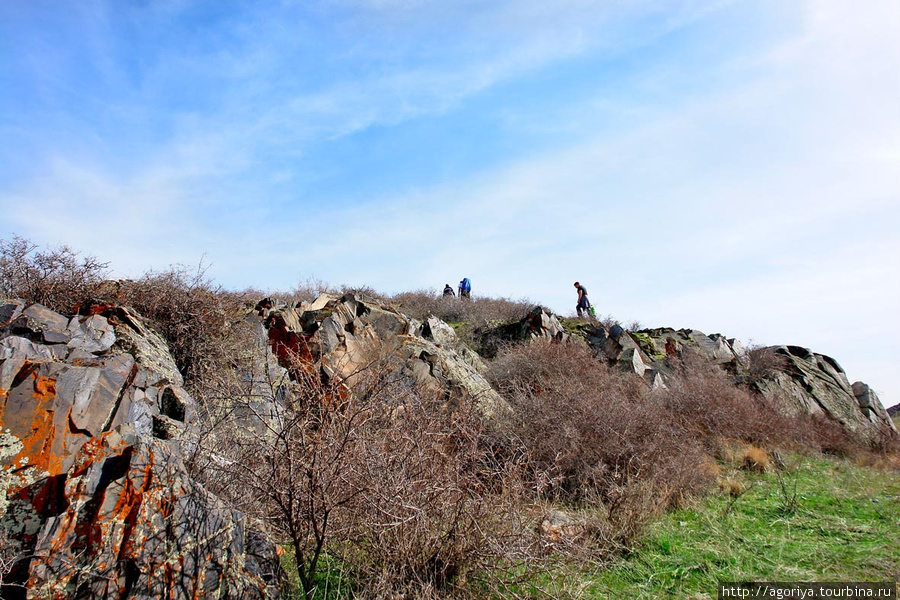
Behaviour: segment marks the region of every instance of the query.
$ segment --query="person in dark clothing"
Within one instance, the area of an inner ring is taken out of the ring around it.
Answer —
[[[455,293],[453,289],[449,284],[445,284],[445,288],[443,290],[443,297],[455,297]]]
[[[588,299],[587,289],[578,282],[573,283],[577,291],[578,297],[576,306],[576,310],[579,317],[589,317],[591,313],[590,310],[591,305]]]

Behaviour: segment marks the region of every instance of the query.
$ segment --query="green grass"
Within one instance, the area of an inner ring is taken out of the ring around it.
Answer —
[[[900,581],[900,474],[855,465],[847,460],[819,457],[792,457],[783,471],[761,474],[731,469],[724,473],[729,479],[741,481],[746,491],[736,499],[717,489],[692,506],[663,515],[636,544],[631,553],[591,569],[574,567],[561,561],[558,567],[512,587],[520,598],[575,598],[587,600],[670,599],[713,600],[720,581],[773,581],[796,582],[827,581]],[[337,561],[325,556],[316,599],[351,597],[350,586]],[[288,551],[283,558],[284,568],[292,571],[291,555]],[[303,597],[295,588],[293,598]]]
[[[727,581],[900,581],[900,475],[860,467],[838,460],[803,458],[780,474],[741,475],[749,489],[729,506],[729,497],[718,491],[694,507],[664,515],[630,554],[601,569],[580,575],[586,580],[582,597],[591,599],[646,598],[715,598],[717,583]]]

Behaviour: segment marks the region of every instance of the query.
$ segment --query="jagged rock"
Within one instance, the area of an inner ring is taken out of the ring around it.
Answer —
[[[774,375],[755,382],[755,387],[766,397],[776,401],[787,401],[789,410],[825,415],[852,433],[864,439],[871,439],[885,432],[896,433],[896,429],[875,394],[864,384],[857,382],[855,389],[850,384],[845,372],[833,358],[796,346],[776,346],[771,349],[786,360]]]
[[[600,324],[587,324],[581,328],[582,335],[597,357],[623,370],[643,376],[653,363],[650,357],[632,335],[619,325],[614,325],[608,328]]]
[[[542,307],[538,306],[533,309],[526,318],[519,323],[519,335],[520,339],[544,339],[552,341],[561,342],[568,339],[569,335],[556,316]]]
[[[451,347],[456,343],[457,339],[456,333],[453,328],[443,321],[434,316],[430,316],[422,323],[421,330],[421,336],[428,340],[440,345]]]
[[[128,598],[275,597],[274,547],[256,542],[251,553],[249,540],[251,533],[241,515],[228,509],[191,480],[180,458],[182,438],[189,438],[197,407],[185,389],[165,342],[132,311],[118,307],[96,307],[95,314],[67,318],[41,306],[12,303],[0,307],[0,316],[7,324],[0,329],[0,425],[8,438],[0,468],[8,502],[0,523],[23,557],[4,581],[6,585],[26,585],[29,597]]]
[[[540,306],[535,306],[525,317],[518,321],[512,322],[493,322],[475,330],[476,346],[480,354],[486,358],[493,358],[501,347],[506,343],[536,340],[545,340],[555,342],[561,342],[569,340],[570,336],[557,317],[546,309]]]
[[[623,370],[635,373],[637,375],[642,377],[648,368],[642,357],[642,354],[638,348],[634,347],[624,351],[618,356],[617,360],[619,367]]]
[[[884,407],[875,391],[863,382],[858,381],[853,383],[851,387],[852,392],[864,414],[874,424],[887,424],[896,431],[896,429],[889,413]]]
[[[69,323],[68,319],[39,304],[33,304],[26,307],[10,326],[15,331],[25,330],[33,334],[41,334],[47,343],[59,343],[57,337],[64,334]]]
[[[363,300],[352,293],[338,298],[325,294],[310,304],[295,308],[275,309],[266,314],[265,323],[274,352],[286,367],[300,360],[309,363],[320,360],[329,373],[351,384],[357,374],[374,360],[383,360],[390,370],[424,390],[429,390],[446,396],[451,403],[462,401],[474,402],[487,416],[505,408],[505,402],[473,365],[469,363],[447,344],[434,343],[435,330],[446,333],[445,324],[435,319],[428,324],[430,340],[422,335],[425,325],[420,328],[409,318],[393,309],[376,302]]]
[[[74,317],[67,329],[68,340],[64,341],[60,340],[61,344],[65,342],[70,349],[79,349],[87,352],[96,353],[104,352],[110,349],[116,340],[114,329],[105,317],[98,315],[93,315],[81,321]]]
[[[171,444],[149,437],[133,435],[125,428],[94,437],[80,449],[72,469],[64,476],[44,478],[18,491],[8,511],[17,520],[6,528],[17,539],[29,540],[33,557],[28,562],[26,586],[33,597],[78,598],[258,598],[265,597],[266,579],[273,579],[278,563],[272,545],[250,548],[247,528],[241,517],[187,477],[185,469]]]
[[[688,329],[656,328],[637,331],[631,334],[633,339],[637,340],[643,351],[655,361],[660,361],[669,358],[681,358],[685,348],[692,348],[716,363],[722,365],[736,368],[746,366],[748,362],[748,353],[740,342],[732,338],[727,338],[721,334],[708,335],[696,330]]]
[[[797,346],[779,346],[771,349],[785,359],[783,366],[774,369],[770,375],[753,383],[754,387],[765,396],[779,405],[784,412],[825,416],[833,420],[861,439],[873,439],[884,431],[896,432],[894,425],[875,394],[862,382],[851,386],[841,366],[831,358]],[[749,353],[739,341],[720,334],[706,335],[699,331],[688,329],[675,330],[670,328],[645,329],[628,333],[619,324],[608,328],[597,323],[580,327],[581,334],[598,356],[623,369],[641,375],[654,387],[663,386],[672,361],[683,359],[688,349],[736,374],[745,373],[750,364]]]
[[[667,389],[664,379],[660,371],[656,369],[649,368],[644,371],[644,378],[651,388],[655,390],[662,389]]]

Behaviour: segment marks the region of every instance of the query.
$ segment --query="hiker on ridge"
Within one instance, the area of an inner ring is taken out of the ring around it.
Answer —
[[[447,283],[444,288],[443,291],[443,297],[455,297],[455,293],[451,286]]]
[[[576,281],[573,286],[577,289],[578,298],[576,307],[577,313],[579,318],[588,317],[591,315],[591,305],[588,299],[588,294],[586,288]]]
[[[471,285],[470,280],[466,277],[461,280],[458,287],[458,294],[460,298],[465,298],[470,299]]]

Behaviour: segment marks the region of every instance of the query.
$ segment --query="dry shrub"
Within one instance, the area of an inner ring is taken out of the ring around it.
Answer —
[[[97,292],[107,275],[108,263],[104,263],[91,256],[84,256],[64,245],[53,249],[41,250],[39,246],[22,237],[14,236],[12,240],[0,240],[0,296],[19,299],[42,304],[53,310],[66,314],[71,313],[77,305],[90,301]]]
[[[593,359],[588,350],[573,344],[534,343],[506,349],[492,365],[492,380],[514,409],[500,425],[498,448],[508,456],[515,456],[533,493],[538,497],[567,502],[599,502],[608,509],[609,529],[603,533],[612,543],[628,543],[651,517],[703,488],[712,478],[701,466],[705,456],[702,447],[693,440],[686,429],[665,414],[664,407],[640,379],[615,372]]]
[[[809,427],[809,444],[822,453],[842,457],[854,457],[862,452],[864,445],[839,424],[823,415],[813,415],[805,419]]]
[[[786,357],[778,353],[774,347],[760,346],[753,346],[748,350],[749,364],[747,369],[750,382],[773,378],[778,373],[783,372],[789,362]]]
[[[495,566],[503,550],[501,540],[518,537],[508,529],[515,519],[505,498],[487,491],[496,475],[488,470],[484,447],[481,443],[481,423],[466,409],[444,416],[438,405],[415,394],[406,394],[398,401],[395,396],[392,413],[367,432],[367,455],[357,466],[356,476],[365,490],[348,517],[348,540],[353,547],[344,546],[343,560],[370,597],[385,597],[395,592],[408,596],[430,590],[437,594],[465,595],[460,585],[472,574]]]
[[[396,306],[400,311],[409,316],[421,320],[433,315],[447,322],[456,323],[469,323],[475,326],[494,321],[511,322],[523,319],[534,306],[530,301],[523,299],[516,301],[504,298],[493,298],[474,296],[469,300],[455,297],[445,298],[436,290],[417,290],[402,293],[386,298],[388,302]]]
[[[206,471],[205,480],[243,511],[267,523],[277,540],[292,546],[296,575],[307,598],[321,592],[325,583],[320,574],[323,556],[362,597],[466,596],[467,581],[477,573],[496,566],[531,533],[521,522],[518,500],[482,442],[482,424],[478,416],[462,407],[449,412],[443,400],[422,395],[397,378],[388,353],[373,350],[371,361],[360,367],[351,390],[333,377],[324,377],[321,364],[305,362],[294,355],[287,365],[293,380],[287,389],[274,385],[264,398],[258,385],[251,391],[248,381],[266,380],[256,375],[222,378],[215,405],[222,408],[214,415],[209,411],[209,432],[203,437],[206,459],[193,461]],[[245,369],[261,368],[267,361],[258,359],[245,362]]]
[[[739,479],[732,477],[725,477],[718,479],[717,484],[718,488],[732,498],[737,498],[744,494],[746,490],[745,484]]]
[[[246,316],[248,303],[252,305],[251,296],[240,293],[228,292],[215,285],[205,275],[205,267],[201,264],[195,268],[179,265],[160,272],[150,271],[138,280],[119,282],[114,297],[107,298],[132,307],[152,324],[166,340],[178,367],[191,391],[198,392],[204,381],[213,378],[218,370],[230,367],[235,349],[227,342],[234,335],[234,323]]]
[[[685,352],[681,361],[675,364],[674,371],[667,381],[667,389],[657,392],[670,415],[701,440],[710,452],[718,452],[722,439],[733,439],[762,444],[771,444],[800,449],[809,447],[809,426],[804,416],[786,414],[778,409],[778,402],[769,400],[745,387],[737,385],[733,377],[723,369],[697,353]]]
[[[772,464],[769,454],[761,448],[752,445],[747,447],[742,454],[742,468],[760,473],[770,472]]]

